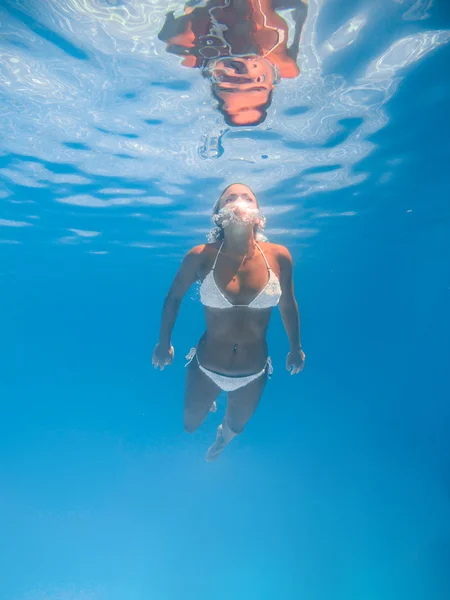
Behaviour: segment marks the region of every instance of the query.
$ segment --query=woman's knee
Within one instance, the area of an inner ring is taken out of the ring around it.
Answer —
[[[228,416],[226,419],[228,427],[234,434],[238,435],[242,434],[245,428],[246,424],[241,421],[233,419]]]
[[[184,431],[187,433],[193,433],[199,428],[203,421],[203,419],[196,418],[192,415],[185,415],[184,420]]]
[[[184,429],[185,433],[194,433],[198,428],[199,426],[200,425],[189,422],[184,422]]]

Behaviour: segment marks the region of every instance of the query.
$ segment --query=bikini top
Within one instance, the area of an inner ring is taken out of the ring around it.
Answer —
[[[255,298],[247,305],[239,305],[233,304],[226,298],[217,285],[214,275],[214,270],[224,242],[222,242],[211,270],[204,279],[200,287],[200,299],[203,305],[212,308],[225,309],[229,308],[247,306],[248,308],[259,309],[271,308],[277,305],[282,294],[279,279],[272,271],[264,254],[258,244],[256,244],[264,259],[268,270],[269,276],[267,284]]]

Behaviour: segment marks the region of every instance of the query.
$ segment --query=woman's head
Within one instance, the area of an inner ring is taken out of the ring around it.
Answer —
[[[255,238],[259,241],[266,241],[265,237],[262,233],[265,223],[265,218],[260,210],[258,202],[253,192],[246,184],[234,183],[225,188],[214,205],[212,218],[216,227],[212,230],[208,236],[210,242],[224,239],[225,228],[233,226],[244,227],[248,228],[253,231]]]
[[[233,183],[224,189],[216,202],[213,209],[213,214],[217,214],[222,209],[229,204],[238,202],[240,200],[248,204],[249,207],[255,208],[259,208],[259,205],[255,195],[247,185],[239,183]]]

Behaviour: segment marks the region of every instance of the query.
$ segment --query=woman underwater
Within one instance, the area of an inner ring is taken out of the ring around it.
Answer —
[[[182,299],[194,282],[201,280],[200,298],[205,308],[206,330],[198,344],[188,355],[184,413],[184,427],[187,432],[194,432],[204,421],[210,410],[215,411],[215,401],[222,390],[229,394],[225,418],[218,428],[216,440],[207,452],[206,461],[215,460],[230,441],[243,430],[256,409],[268,378],[273,370],[267,347],[266,334],[273,306],[279,305],[290,347],[285,366],[293,375],[303,370],[305,358],[300,341],[300,319],[294,293],[291,255],[284,246],[267,242],[262,234],[265,221],[253,192],[243,184],[232,184],[224,190],[213,208],[213,217],[216,227],[210,235],[210,243],[195,246],[187,253],[164,301],[159,341],[154,350],[152,360],[154,367],[162,369],[173,362],[174,350],[171,344],[171,335]]]

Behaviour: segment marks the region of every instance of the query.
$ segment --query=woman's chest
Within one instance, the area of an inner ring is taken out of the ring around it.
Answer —
[[[224,290],[228,295],[239,299],[244,303],[248,303],[259,293],[265,289],[269,279],[269,273],[267,267],[264,265],[258,269],[252,268],[240,268],[237,272],[229,268],[222,268],[214,273],[216,282],[219,288]]]

